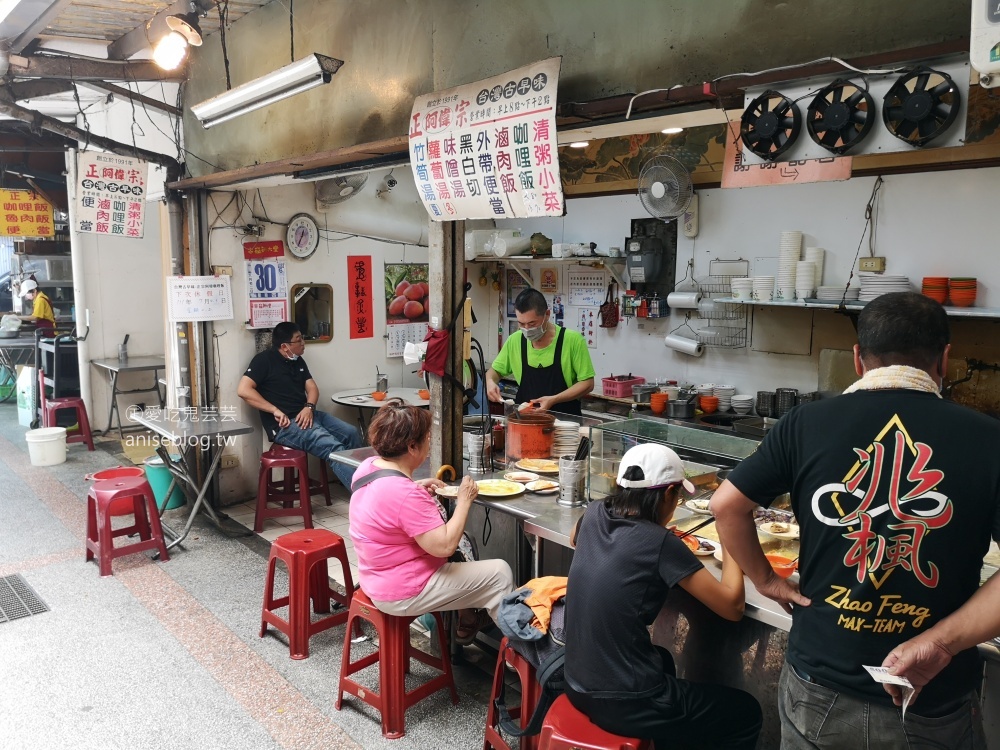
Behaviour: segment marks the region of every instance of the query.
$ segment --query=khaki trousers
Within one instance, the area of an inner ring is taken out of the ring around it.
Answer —
[[[510,567],[505,561],[492,559],[472,562],[446,563],[434,573],[420,593],[412,598],[388,602],[372,600],[380,611],[390,615],[415,617],[429,612],[457,610],[471,608],[485,608],[496,623],[498,609],[502,598],[513,591],[513,579]]]

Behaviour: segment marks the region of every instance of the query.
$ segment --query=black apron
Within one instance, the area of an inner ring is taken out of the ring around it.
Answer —
[[[515,399],[517,404],[560,393],[573,385],[566,382],[562,369],[561,360],[565,328],[560,328],[557,338],[553,363],[546,367],[530,367],[528,363],[528,340],[522,331],[521,348],[521,378]],[[550,410],[570,415],[582,416],[582,405],[580,399],[555,404]]]

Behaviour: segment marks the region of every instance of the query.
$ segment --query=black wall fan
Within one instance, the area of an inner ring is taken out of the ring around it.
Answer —
[[[872,128],[875,120],[875,102],[868,90],[848,79],[837,79],[819,92],[808,107],[806,121],[807,130],[813,141],[828,151],[839,155],[847,152],[863,140]]]
[[[945,133],[956,119],[961,103],[961,94],[951,77],[946,73],[925,67],[918,67],[906,73],[895,82],[884,97],[882,115],[886,127],[892,135],[914,146],[923,146]]]
[[[801,127],[801,114],[794,103],[779,92],[769,89],[752,101],[742,115],[740,134],[746,148],[760,158],[771,161],[775,160],[791,146],[799,135]]]

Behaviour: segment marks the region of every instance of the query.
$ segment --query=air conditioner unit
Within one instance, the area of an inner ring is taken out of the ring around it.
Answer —
[[[1000,86],[1000,5],[990,0],[972,0],[972,8],[970,46],[970,60],[973,67],[979,74],[979,80],[982,87],[991,88]]]

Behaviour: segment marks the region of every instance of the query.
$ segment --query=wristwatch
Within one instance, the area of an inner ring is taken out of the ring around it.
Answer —
[[[316,404],[311,403],[307,402],[304,407],[307,407],[314,411],[315,411],[316,407]]]

